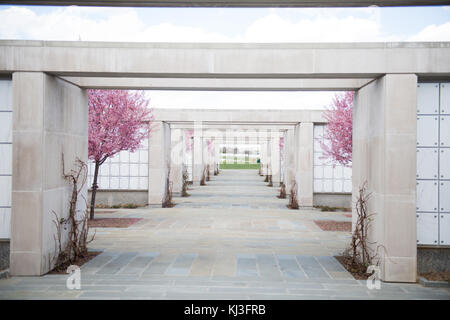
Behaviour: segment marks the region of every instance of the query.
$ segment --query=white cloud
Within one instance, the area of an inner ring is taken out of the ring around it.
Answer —
[[[184,26],[179,26],[169,23],[165,23],[157,25],[147,27],[141,34],[141,39],[149,39],[145,41],[154,42],[230,42],[234,39],[218,33],[208,32],[201,28],[192,27]]]
[[[344,18],[328,17],[320,15],[310,19],[303,19],[296,21],[292,21],[282,18],[277,15],[271,14],[255,21],[249,27],[245,32],[244,40],[251,42],[350,42],[373,41],[387,41],[387,38],[382,36],[380,29],[380,25],[375,18],[358,18],[350,16]]]
[[[56,9],[48,13],[38,14],[29,9],[21,7],[10,7],[0,11],[0,22],[9,27],[0,29],[0,38],[11,38],[45,40],[77,40],[80,36],[82,40],[99,41],[134,41],[157,42],[320,42],[355,41],[386,41],[390,39],[382,36],[377,16],[378,11],[369,9],[367,17],[361,18],[346,16],[342,18],[331,16],[324,11],[319,11],[316,15],[293,21],[276,14],[271,13],[254,21],[236,37],[210,31],[205,27],[194,27],[178,25],[170,21],[155,25],[142,20],[134,8],[124,8],[120,10],[109,9],[101,11],[97,8],[90,8],[68,7]]]
[[[228,42],[232,40],[224,35],[206,31],[204,29],[177,25],[170,23],[165,23],[157,25],[149,25],[142,20],[134,9],[113,10],[101,11],[97,8],[88,8],[68,7],[54,10],[49,13],[39,15],[29,9],[20,7],[11,7],[0,11],[0,22],[9,27],[0,29],[0,37],[4,39],[60,40],[72,40],[101,41],[110,41],[181,42],[193,41],[206,42]],[[95,13],[101,14],[102,17],[95,17]]]
[[[318,10],[305,10],[303,18],[291,19],[283,17],[274,10],[267,10],[268,14],[255,20],[239,33],[234,36],[208,30],[208,27],[195,27],[180,25],[173,21],[157,24],[152,24],[142,19],[134,8],[120,8],[70,7],[58,8],[46,13],[38,14],[28,8],[12,6],[0,11],[0,20],[3,26],[0,30],[0,39],[65,40],[112,41],[174,42],[331,42],[408,41],[450,41],[450,22],[439,25],[429,25],[416,34],[404,40],[393,34],[386,35],[381,32],[380,13],[380,8],[344,9],[340,11]],[[450,7],[444,7],[445,11]]]
[[[446,22],[446,23],[439,25],[430,25],[421,30],[419,33],[409,38],[408,41],[450,41],[450,22]]]

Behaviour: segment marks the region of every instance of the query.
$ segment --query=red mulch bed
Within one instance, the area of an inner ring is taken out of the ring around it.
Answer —
[[[352,274],[353,277],[357,280],[367,280],[368,278],[371,274],[367,273],[361,271],[362,266],[358,266],[361,268],[357,268],[351,264],[350,258],[345,256],[334,256],[348,272]]]
[[[336,231],[351,232],[352,223],[350,222],[344,221],[324,220],[314,220],[315,223],[324,231]]]
[[[344,214],[345,217],[352,218],[352,214]]]
[[[47,274],[67,274],[67,268],[71,265],[75,265],[79,267],[91,260],[101,253],[103,253],[100,251],[91,251],[93,252],[89,252],[83,257],[81,257],[71,263],[67,262],[56,267]]]
[[[113,228],[126,228],[143,219],[141,218],[95,218],[92,220],[88,220],[88,226],[90,227]]]

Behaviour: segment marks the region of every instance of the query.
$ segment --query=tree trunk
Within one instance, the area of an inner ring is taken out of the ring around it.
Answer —
[[[90,214],[90,218],[91,220],[94,219],[94,212],[95,204],[96,192],[98,187],[97,182],[98,177],[98,173],[100,165],[99,161],[96,161],[95,164],[95,168],[93,180],[92,189],[91,199]]]

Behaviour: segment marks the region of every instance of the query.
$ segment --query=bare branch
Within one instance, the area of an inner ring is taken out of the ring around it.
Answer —
[[[69,206],[69,216],[66,218],[59,218],[55,211],[51,211],[55,216],[53,222],[56,228],[56,235],[54,235],[55,243],[57,242],[57,251],[55,255],[56,260],[54,265],[58,266],[68,262],[70,263],[87,254],[87,244],[94,240],[95,234],[88,240],[89,227],[88,222],[87,201],[82,193],[81,196],[86,204],[85,208],[81,211],[76,209],[79,196],[85,185],[87,180],[87,164],[77,157],[75,161],[75,168],[67,172],[65,171],[64,154],[62,154],[62,163],[63,177],[71,183],[72,189]],[[68,230],[68,237],[67,242],[63,247],[62,229]],[[77,216],[81,212],[81,216],[80,220]]]

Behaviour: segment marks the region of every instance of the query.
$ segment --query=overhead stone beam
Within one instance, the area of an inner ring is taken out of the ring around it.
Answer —
[[[179,123],[184,124],[189,121],[193,124],[202,122],[202,126],[210,124],[216,124],[223,125],[227,124],[246,125],[255,124],[259,126],[267,124],[282,124],[287,125],[292,124],[296,124],[300,122],[306,122],[321,123],[326,122],[324,118],[322,110],[299,110],[277,109],[264,110],[240,109],[191,109],[155,108],[153,111],[155,121],[162,121],[170,123]]]
[[[58,5],[101,6],[130,7],[365,7],[373,5],[382,6],[416,6],[439,5],[449,4],[443,0],[243,0],[195,0],[191,1],[187,0],[98,0],[91,1],[83,0],[0,0],[0,4],[33,5]]]
[[[270,132],[272,136],[276,134],[281,137],[288,128],[276,127],[271,127],[270,129],[262,128],[253,128],[243,127],[239,129],[233,130],[229,130],[225,129],[221,128],[207,128],[209,129],[204,128],[199,134],[203,137],[208,137],[227,136],[227,140],[231,137],[246,138],[254,138],[256,139],[263,136],[267,136],[267,132]],[[180,126],[174,126],[170,125],[171,130],[175,130],[190,129],[190,127]]]
[[[364,86],[374,79],[369,78],[365,79],[259,79],[248,79],[236,78],[232,79],[228,78],[220,79],[190,78],[126,78],[110,77],[106,78],[102,77],[61,77],[61,78],[82,88],[91,89],[121,89],[136,90],[140,89],[145,90],[174,90],[217,91],[320,91],[326,90],[337,91],[345,91],[356,90]]]
[[[411,73],[420,77],[433,76],[450,76],[450,42],[404,43],[309,43],[268,44],[172,43],[140,43],[60,41],[1,40],[0,45],[0,73],[12,73],[17,71],[44,72],[59,76],[122,77],[207,78],[277,79],[314,78],[377,78],[387,74],[396,74]]]
[[[251,130],[256,131],[279,130],[283,130],[292,129],[299,122],[293,123],[271,123],[253,124],[249,123],[241,124],[232,124],[224,122],[218,122],[214,124],[208,122],[206,123],[202,123],[202,129],[209,132],[225,132],[226,130],[230,131]],[[170,128],[177,129],[193,129],[195,124],[186,122],[182,123],[173,122],[169,122]],[[327,123],[325,122],[319,122],[322,123]]]

